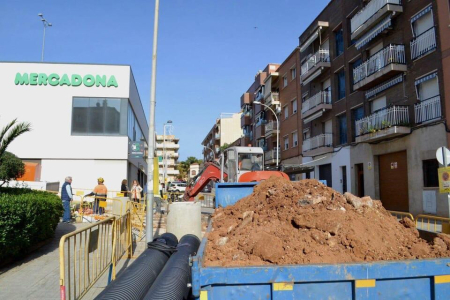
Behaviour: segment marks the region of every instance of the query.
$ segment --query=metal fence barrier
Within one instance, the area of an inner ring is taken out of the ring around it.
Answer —
[[[215,198],[215,194],[211,193],[200,193],[198,199],[201,203],[201,207],[208,208],[212,208],[212,210],[215,206],[214,202]]]
[[[144,200],[142,203],[132,202],[130,200],[129,205],[131,213],[131,223],[132,233],[135,237],[136,235],[136,240],[141,240],[145,237],[146,219],[146,205]]]
[[[416,228],[419,229],[428,231],[437,232],[450,233],[449,228],[450,230],[450,218],[449,218],[420,214],[416,216]]]
[[[389,211],[391,214],[392,215],[396,217],[399,222],[401,220],[405,217],[409,218],[413,221],[415,221],[414,216],[412,214],[405,212],[393,211]]]

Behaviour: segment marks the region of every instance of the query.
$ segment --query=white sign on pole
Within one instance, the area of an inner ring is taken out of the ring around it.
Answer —
[[[437,149],[436,153],[436,157],[438,161],[441,165],[448,166],[450,163],[450,151],[448,148],[444,147],[441,147]]]

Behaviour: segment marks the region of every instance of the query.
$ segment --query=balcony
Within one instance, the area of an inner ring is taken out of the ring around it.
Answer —
[[[175,164],[175,160],[171,159],[167,159],[166,162],[167,166],[174,166]],[[164,158],[163,160],[159,161],[159,165],[162,166],[164,165]]]
[[[240,101],[241,107],[241,108],[245,105],[251,105],[253,101],[253,94],[248,93],[244,93],[241,97]]]
[[[261,90],[260,88],[256,94],[255,92],[255,101],[262,101],[264,98],[264,93],[262,87]]]
[[[275,134],[279,133],[279,128],[277,128],[277,122],[273,121],[269,121],[265,126],[265,136],[268,137],[272,135],[277,135]]]
[[[276,152],[276,149],[273,149],[264,153],[265,164],[268,165],[275,165],[277,162],[277,153],[278,151],[278,161],[279,161],[281,157],[279,149]]]
[[[332,109],[331,100],[331,91],[321,91],[308,99],[302,103],[302,119],[304,119],[320,111],[322,112],[326,110],[330,110]],[[308,121],[311,121],[321,116],[321,114],[316,117]]]
[[[167,175],[178,175],[180,174],[179,171],[180,170],[168,169],[167,171]]]
[[[415,114],[415,124],[419,124],[440,119],[441,119],[442,115],[441,108],[440,95],[433,97],[426,100],[422,101],[414,106]]]
[[[330,67],[330,57],[328,49],[319,49],[318,51],[304,62],[301,67],[301,81],[303,85],[308,83],[321,74],[323,69]]]
[[[405,56],[405,49],[404,45],[390,45],[373,55],[366,61],[359,66],[353,69],[353,83],[354,81],[353,90],[366,90],[389,78],[396,74],[407,71]]]
[[[157,149],[179,149],[181,145],[172,143],[165,142],[167,143],[157,143],[156,146]]]
[[[265,99],[265,104],[269,106],[275,106],[280,105],[279,97],[279,93],[277,92],[272,92],[268,94],[268,95]],[[263,108],[266,110],[269,108],[265,107]]]
[[[393,106],[388,108],[384,108],[366,117],[356,121],[355,124],[356,142],[372,142],[394,137],[410,133],[410,126],[408,106]]]
[[[215,139],[218,140],[219,140],[221,135],[219,134],[221,133],[215,133]]]
[[[241,117],[241,128],[244,128],[242,127],[247,126],[251,124],[251,118],[250,113],[243,113]]]
[[[424,32],[412,40],[410,44],[411,54],[411,59],[414,60],[420,58],[433,51],[436,49],[436,39],[435,28],[433,27],[428,30]]]
[[[255,127],[255,135],[256,139],[259,139],[265,137],[265,126],[262,125],[262,121],[264,120],[260,120],[260,125]]]
[[[332,140],[332,134],[328,133],[324,134],[321,134],[310,138],[303,141],[302,147],[303,155],[306,156],[315,156],[323,154],[329,152],[333,151]]]
[[[353,40],[358,38],[368,31],[374,26],[383,18],[389,15],[393,17],[397,16],[404,11],[400,0],[372,0],[355,15],[351,20],[351,39]]]

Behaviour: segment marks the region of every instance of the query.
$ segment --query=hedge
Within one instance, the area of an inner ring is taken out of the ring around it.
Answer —
[[[30,247],[48,239],[54,236],[55,230],[63,211],[61,199],[56,195],[48,192],[17,188],[0,188],[0,263],[6,259],[16,258],[29,252]]]

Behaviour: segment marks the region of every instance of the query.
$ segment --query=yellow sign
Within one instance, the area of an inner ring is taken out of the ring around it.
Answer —
[[[450,193],[450,167],[444,167],[438,169],[439,183],[439,189],[440,193]]]

